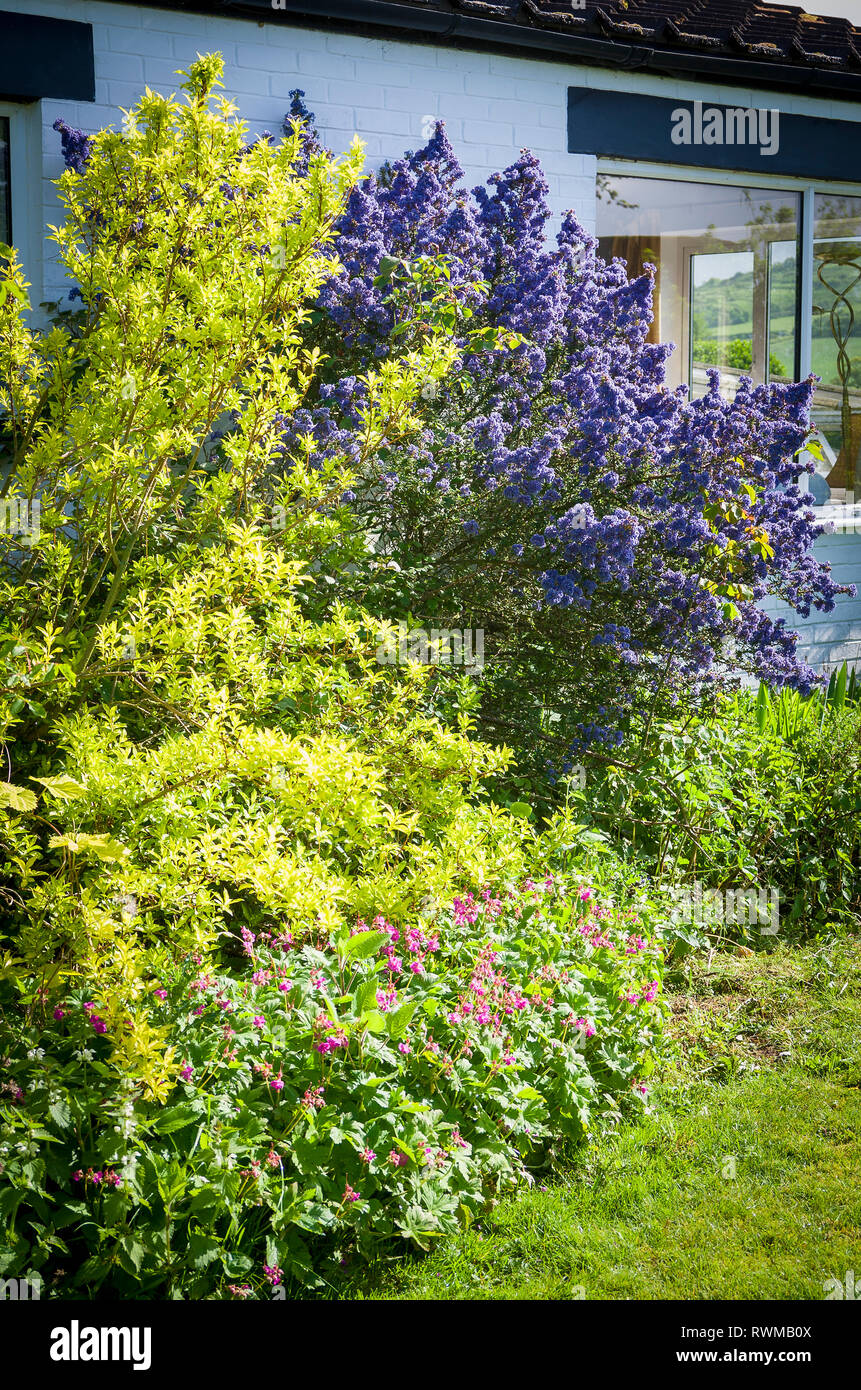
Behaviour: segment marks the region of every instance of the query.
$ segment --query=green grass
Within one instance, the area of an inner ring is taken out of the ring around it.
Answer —
[[[692,962],[670,985],[669,1048],[652,1092],[651,1111],[566,1159],[524,1195],[500,1203],[478,1228],[447,1239],[428,1256],[381,1263],[353,1278],[349,1298],[414,1299],[823,1299],[825,1279],[861,1269],[861,1193],[858,1140],[861,1129],[861,941],[846,937],[739,958],[720,953]]]

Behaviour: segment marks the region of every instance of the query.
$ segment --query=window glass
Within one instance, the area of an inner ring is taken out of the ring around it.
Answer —
[[[815,503],[854,503],[861,499],[861,197],[817,193],[815,200],[813,274],[812,371],[822,379],[815,396],[813,415],[818,429],[821,454],[810,490]]]
[[[10,158],[9,133],[9,118],[0,117],[0,242],[9,245],[12,240],[11,217]]]
[[[677,349],[670,361],[668,377],[672,385],[687,383],[696,397],[707,389],[707,368],[716,367],[721,371],[723,391],[732,396],[741,373],[751,374],[756,382],[796,379],[800,194],[727,185],[600,174],[598,181],[598,245],[605,259],[620,256],[627,261],[629,274],[638,274],[648,261],[656,266],[654,341],[672,341]]]

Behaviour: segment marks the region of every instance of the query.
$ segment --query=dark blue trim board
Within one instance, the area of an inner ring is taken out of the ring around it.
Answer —
[[[572,86],[568,90],[568,152],[697,167],[847,181],[861,181],[861,122],[790,114],[771,107],[751,108],[703,100],[694,101]]]
[[[95,101],[93,34],[90,24],[43,16],[0,11],[0,99],[30,101],[42,98]]]

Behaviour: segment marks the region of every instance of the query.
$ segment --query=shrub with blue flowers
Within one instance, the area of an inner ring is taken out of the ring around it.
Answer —
[[[466,355],[459,372],[424,391],[424,427],[419,437],[380,450],[350,492],[349,506],[373,540],[371,557],[353,583],[382,618],[414,614],[441,626],[484,626],[489,670],[483,709],[484,730],[515,745],[522,757],[565,769],[574,755],[612,750],[683,700],[706,696],[729,670],[746,671],[772,684],[809,692],[818,678],[796,653],[797,634],[759,606],[766,596],[779,596],[801,614],[832,611],[840,587],[810,550],[821,530],[797,483],[811,463],[802,461],[813,382],[759,387],[744,376],[732,401],[722,396],[717,371],[700,400],[665,385],[670,346],[650,343],[653,281],[649,272],[630,282],[622,260],[607,264],[571,212],[552,241],[548,235],[547,186],[537,160],[525,150],[513,165],[470,193],[441,123],[428,145],[365,179],[351,194],[338,226],[341,267],[320,294],[313,333],[328,355],[317,399],[295,416],[284,446],[289,462],[300,430],[319,462],[347,450],[361,418],[362,373],[396,349],[400,286],[415,257],[444,256],[452,280],[465,291],[453,332],[499,325],[512,334],[488,353]],[[288,119],[313,123],[298,93]]]

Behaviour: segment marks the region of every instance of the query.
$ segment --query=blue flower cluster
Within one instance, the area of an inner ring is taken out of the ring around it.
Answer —
[[[336,229],[339,267],[323,288],[310,321],[326,356],[319,389],[285,421],[276,466],[287,471],[299,455],[317,465],[340,458],[361,466],[363,476],[346,499],[378,535],[397,536],[399,514],[411,536],[420,513],[428,546],[438,537],[440,571],[485,576],[492,594],[508,593],[545,618],[583,692],[575,743],[615,744],[639,693],[664,692],[670,701],[714,681],[729,666],[807,693],[819,678],[798,656],[796,635],[759,607],[766,595],[780,597],[801,614],[831,611],[842,587],[811,552],[821,528],[798,485],[814,382],[763,386],[743,377],[732,401],[723,396],[716,371],[700,400],[666,384],[666,365],[673,346],[651,343],[653,269],[630,281],[623,261],[606,263],[572,212],[565,215],[555,240],[548,237],[548,189],[538,161],[526,151],[485,187],[468,190],[441,121],[427,145],[364,179],[351,193]],[[392,351],[397,300],[384,264],[424,256],[444,257],[462,309],[455,331],[464,355],[461,369],[426,395],[424,429],[407,444],[383,449],[376,460],[363,460],[359,443],[367,366]],[[301,121],[301,173],[321,148],[301,92],[295,91],[284,130]],[[58,121],[67,164],[82,169],[90,146],[87,137]],[[481,327],[506,329],[508,338],[480,348],[466,333]],[[612,687],[615,714],[595,723],[596,693]]]
[[[66,167],[80,174],[84,172],[91,150],[92,141],[82,130],[70,127],[62,118],[58,118],[53,124],[53,129],[59,132],[61,137],[61,150]]]
[[[538,162],[528,151],[470,195],[461,184],[462,173],[441,121],[427,145],[366,179],[353,192],[338,226],[341,267],[319,298],[351,365],[351,379],[386,348],[393,321],[391,292],[379,269],[384,257],[444,256],[473,313],[470,324],[498,325],[522,336],[513,346],[470,355],[464,364],[475,387],[465,403],[457,379],[434,400],[421,442],[404,451],[393,506],[404,488],[424,488],[428,507],[445,505],[446,523],[475,546],[475,565],[510,556],[504,574],[517,594],[530,576],[539,607],[576,610],[582,617],[584,645],[610,663],[617,679],[687,691],[715,678],[723,657],[773,683],[809,691],[818,678],[797,656],[795,636],[758,607],[765,595],[780,596],[802,613],[832,610],[837,594],[848,592],[810,552],[820,529],[798,486],[813,383],[761,386],[744,377],[733,401],[722,396],[716,372],[701,400],[667,387],[665,368],[673,346],[651,344],[652,270],[630,281],[623,261],[604,262],[572,212],[566,215],[554,243],[548,239],[547,187]],[[587,721],[580,736],[592,740],[605,737]],[[345,414],[330,445],[342,448]]]

